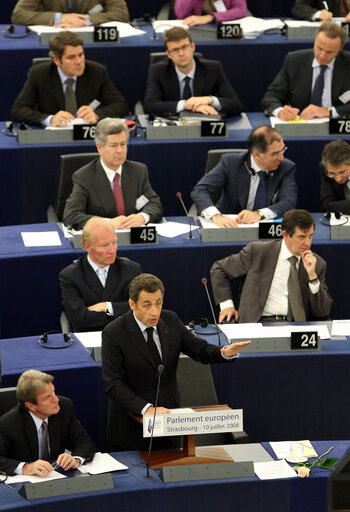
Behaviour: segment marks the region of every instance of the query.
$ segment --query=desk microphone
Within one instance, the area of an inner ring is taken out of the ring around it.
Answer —
[[[220,331],[220,329],[217,323],[213,307],[212,303],[208,289],[207,284],[207,279],[208,278],[204,277],[201,279],[201,283],[204,285],[206,292],[207,296],[211,311],[213,317],[213,321],[217,332],[219,348],[221,346]]]
[[[159,393],[160,383],[161,376],[164,371],[164,366],[163,364],[159,364],[157,369],[158,371],[158,378],[156,395],[154,409],[153,420],[150,440],[148,453],[146,465],[147,469],[146,476],[143,478],[148,479],[152,478],[149,473],[150,465],[149,466],[151,452],[152,448],[152,444],[154,431],[156,414],[156,409],[157,409]]]
[[[188,237],[185,238],[189,239],[194,240],[195,238],[192,233],[192,227],[189,214],[182,199],[182,193],[177,191],[176,196],[179,200],[184,210],[188,220],[189,224],[190,232]]]

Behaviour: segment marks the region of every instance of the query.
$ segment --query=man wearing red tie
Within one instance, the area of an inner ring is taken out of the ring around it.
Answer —
[[[95,135],[96,146],[100,157],[77,171],[72,175],[73,187],[72,192],[66,203],[63,217],[65,225],[82,228],[90,217],[97,216],[109,219],[115,229],[126,229],[157,221],[162,217],[162,207],[159,196],[154,192],[149,181],[147,167],[141,163],[126,160],[127,155],[128,129],[122,119],[106,118],[97,123]]]

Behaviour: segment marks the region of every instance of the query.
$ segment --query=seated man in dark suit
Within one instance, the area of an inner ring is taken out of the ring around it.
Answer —
[[[73,405],[70,399],[60,396],[56,396],[53,384],[54,377],[50,375],[37,370],[28,370],[20,376],[17,385],[17,392],[18,405],[0,418],[0,471],[10,474],[46,476],[51,473],[54,469],[49,461],[55,462],[66,471],[78,467],[85,462],[91,461],[95,454],[95,446],[85,430],[75,415]],[[72,453],[66,453],[65,449],[69,449]]]
[[[129,22],[129,13],[125,0],[74,0],[69,2],[69,0],[18,0],[11,17],[12,23],[28,25],[52,25],[62,28],[81,27],[93,24],[96,25],[110,21],[114,21]]]
[[[295,0],[295,3],[292,9],[292,14],[297,18],[312,21],[319,20],[323,21],[330,20],[334,17],[346,17],[346,21],[350,21],[349,9],[346,0],[327,0],[325,3],[323,0]],[[326,2],[327,10],[325,7]]]
[[[311,246],[315,223],[311,214],[305,210],[291,210],[284,215],[282,223],[282,231],[283,241],[275,240],[267,242],[258,241],[250,243],[239,252],[214,263],[211,269],[211,281],[215,300],[220,306],[219,322],[233,318],[238,322],[305,321],[321,319],[329,316],[332,302],[325,283],[326,263],[322,258],[311,251]],[[232,299],[231,280],[245,275],[238,311],[234,306]]]
[[[117,239],[115,231],[110,222],[102,218],[94,217],[87,222],[82,232],[82,244],[88,255],[82,257],[61,271],[59,277],[62,293],[62,302],[67,317],[75,332],[102,330],[108,323],[129,310],[128,299],[129,284],[134,277],[142,272],[141,265],[124,257],[117,257]]]
[[[82,228],[91,216],[99,216],[110,219],[114,229],[126,229],[143,225],[149,222],[155,222],[161,219],[162,213],[162,207],[159,196],[155,193],[150,184],[146,164],[126,160],[129,131],[123,120],[119,119],[106,118],[98,123],[95,133],[95,143],[101,158],[91,162],[74,173],[72,177],[73,187],[71,194],[66,202],[63,216],[64,224],[78,228]]]
[[[111,80],[105,67],[96,62],[85,60],[83,41],[77,34],[67,31],[63,31],[50,40],[50,54],[52,62],[37,64],[29,70],[27,81],[12,107],[11,116],[12,121],[24,122],[39,126],[63,126],[76,118],[82,118],[87,123],[96,123],[99,119],[109,116],[119,117],[128,114],[128,106],[125,99],[115,87]]]
[[[350,148],[349,144],[342,140],[338,139],[327,144],[324,148],[322,153],[321,174],[321,205],[322,211],[339,212],[346,214],[350,214]]]
[[[102,372],[110,402],[109,418],[107,429],[107,440],[118,450],[143,449],[148,446],[148,440],[142,438],[142,426],[129,416],[131,415],[153,414],[158,375],[158,367],[161,363],[164,367],[159,393],[158,414],[168,413],[170,408],[178,407],[179,395],[176,379],[176,372],[180,351],[203,364],[226,362],[235,358],[240,350],[250,342],[237,342],[222,348],[209,344],[204,340],[199,338],[185,327],[174,312],[162,310],[164,291],[163,283],[155,276],[150,274],[140,274],[130,284],[129,297],[130,311],[107,326],[102,333]],[[171,445],[171,438],[155,438],[153,446],[159,448]]]
[[[284,158],[284,153],[287,149],[280,134],[269,126],[263,125],[254,129],[247,140],[248,151],[240,153],[223,155],[218,165],[203,177],[193,188],[191,195],[199,214],[207,218],[211,218],[215,224],[221,227],[236,227],[239,222],[244,224],[257,222],[264,218],[273,218],[281,216],[288,210],[296,207],[297,197],[297,186],[295,180],[295,164],[291,161]],[[237,220],[226,217],[222,214],[238,214]],[[212,196],[221,197],[214,206]]]
[[[163,59],[150,67],[146,87],[144,102],[144,108],[146,113],[164,116],[177,114],[184,110],[196,112],[208,115],[215,115],[219,113],[226,115],[233,115],[238,114],[242,111],[243,107],[231,85],[227,80],[220,62],[194,57],[195,46],[188,31],[181,27],[174,27],[164,33],[163,38],[168,58]]]
[[[347,38],[347,33],[344,28],[330,22],[324,22],[317,31],[313,49],[300,50],[288,53],[282,68],[268,88],[262,100],[262,107],[266,115],[274,115],[285,121],[293,119],[299,115],[301,119],[308,120],[314,118],[335,117],[350,114],[350,52],[342,50]]]

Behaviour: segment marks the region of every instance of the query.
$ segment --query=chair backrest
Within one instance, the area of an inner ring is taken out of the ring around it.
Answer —
[[[32,60],[32,66],[33,66],[44,63],[49,62],[50,62],[53,60],[49,57],[34,57]]]
[[[17,405],[16,388],[17,387],[11,387],[7,388],[0,388],[0,416],[1,416],[10,410]]]
[[[61,155],[60,160],[60,168],[58,176],[56,191],[57,190],[53,206],[57,216],[58,221],[62,223],[65,203],[72,190],[72,176],[75,171],[86,165],[99,156],[97,152],[93,153],[82,153]]]
[[[232,153],[241,153],[247,150],[241,149],[213,149],[208,151],[206,166],[204,174],[206,174],[212,170],[220,161],[222,155]],[[211,199],[215,205],[219,200],[221,195],[221,191],[215,194],[211,194]]]
[[[212,376],[210,365],[205,365],[195,361],[188,357],[180,356],[177,372],[177,379],[180,396],[180,407],[186,407],[206,405],[218,405],[218,400]]]
[[[150,66],[151,66],[156,63],[168,56],[167,55],[166,52],[162,51],[164,52],[154,52],[150,53]],[[201,58],[203,57],[203,54],[199,52],[195,52],[194,55]]]

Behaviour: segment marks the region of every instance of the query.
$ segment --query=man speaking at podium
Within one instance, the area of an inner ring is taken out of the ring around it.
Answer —
[[[348,36],[345,29],[332,22],[325,22],[317,30],[313,49],[300,50],[288,53],[282,68],[268,88],[262,100],[262,107],[266,115],[273,115],[284,121],[292,120],[299,115],[301,119],[308,120],[315,118],[336,117],[350,114],[350,52],[342,50]]]
[[[24,122],[39,126],[63,126],[77,118],[82,118],[87,123],[95,123],[99,120],[108,116],[119,117],[128,114],[128,106],[124,98],[111,81],[106,68],[102,65],[93,61],[85,60],[83,41],[76,33],[64,31],[51,38],[49,44],[52,61],[34,65],[29,71],[27,80],[21,92],[13,104],[11,112],[11,120],[19,122]]]
[[[234,359],[242,348],[251,342],[239,342],[220,348],[199,338],[185,327],[174,312],[163,310],[164,287],[160,279],[151,274],[140,274],[131,281],[129,292],[129,303],[131,311],[115,320],[105,327],[102,333],[102,373],[110,400],[109,418],[107,428],[107,439],[115,450],[125,450],[144,449],[148,447],[149,440],[142,437],[142,427],[130,414],[136,415],[153,414],[158,377],[159,365],[164,366],[160,382],[158,414],[168,413],[170,408],[179,407],[179,395],[176,379],[177,364],[181,352],[204,364],[225,362]],[[155,448],[171,447],[171,438],[154,438]]]
[[[311,251],[311,247],[315,224],[313,217],[308,211],[294,209],[284,215],[282,223],[282,232],[283,240],[263,241],[251,242],[240,251],[214,263],[211,269],[211,281],[215,300],[220,306],[219,322],[234,319],[238,322],[308,321],[325,319],[329,316],[332,303],[325,281],[326,263],[321,257]],[[232,299],[231,280],[244,277],[238,311],[234,306]]]
[[[162,116],[175,115],[185,110],[208,115],[215,115],[219,113],[229,116],[240,114],[244,108],[224,73],[221,62],[212,60],[207,60],[194,55],[195,46],[188,31],[181,27],[174,27],[164,33],[163,38],[168,58],[163,59],[151,66],[149,70],[144,101],[144,108],[146,113]]]

